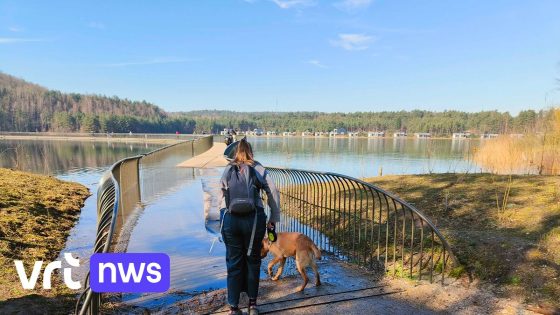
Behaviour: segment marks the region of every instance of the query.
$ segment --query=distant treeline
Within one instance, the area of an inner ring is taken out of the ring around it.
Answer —
[[[350,131],[394,131],[421,132],[430,132],[436,135],[449,135],[454,132],[459,132],[468,130],[483,133],[522,133],[538,131],[544,128],[545,123],[550,115],[550,110],[535,111],[531,110],[522,111],[516,116],[512,116],[508,112],[488,111],[473,113],[454,111],[435,112],[419,110],[412,111],[336,113],[306,112],[258,112],[254,113],[226,111],[195,111],[180,113],[194,120],[197,128],[216,131],[221,130],[225,127],[243,130],[251,130],[258,128],[275,131],[330,131],[336,128],[344,128]]]
[[[206,110],[175,113],[168,113],[151,103],[98,95],[88,95],[53,91],[0,72],[0,131],[108,132],[163,133],[216,133],[225,128],[232,128],[245,131],[257,128],[278,132],[289,131],[329,131],[335,128],[344,128],[350,131],[385,131],[430,132],[436,135],[448,135],[454,132],[471,131],[482,133],[523,133],[543,130],[550,113],[549,109],[538,111],[531,110],[522,111],[515,117],[506,112],[488,111],[473,113],[454,111],[435,112],[418,110],[411,111],[336,113],[306,112],[243,112]]]

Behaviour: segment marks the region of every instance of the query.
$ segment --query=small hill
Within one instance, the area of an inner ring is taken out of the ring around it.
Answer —
[[[70,132],[74,131],[91,132],[113,132],[143,131],[148,131],[150,123],[154,125],[167,117],[167,113],[159,107],[145,101],[133,101],[116,97],[109,97],[101,95],[95,95],[71,93],[63,93],[59,91],[51,90],[4,73],[0,73],[0,131],[59,131]]]

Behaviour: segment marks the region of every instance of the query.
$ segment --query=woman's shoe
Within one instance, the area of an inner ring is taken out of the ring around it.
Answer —
[[[259,311],[256,305],[250,305],[248,308],[248,315],[259,315]]]
[[[243,315],[243,312],[238,308],[230,308],[230,310],[228,314],[229,315]]]

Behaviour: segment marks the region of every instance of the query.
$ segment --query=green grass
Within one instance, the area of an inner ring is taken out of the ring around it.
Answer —
[[[524,297],[528,302],[546,302],[560,307],[560,193],[560,177],[550,176],[500,176],[488,174],[433,174],[429,175],[386,176],[367,179],[367,181],[394,193],[428,215],[445,235],[458,259],[465,268],[465,272],[472,277],[506,288],[505,293]]]
[[[52,177],[32,174],[0,168],[0,313],[17,313],[25,309],[25,313],[55,313],[68,312],[75,300],[75,294],[60,283],[59,277],[53,277],[53,289],[49,291],[40,289],[32,290],[24,290],[21,285],[14,266],[13,260],[19,259],[27,263],[26,267],[30,267],[31,263],[37,260],[48,262],[55,260],[63,248],[70,231],[79,217],[80,211],[86,198],[90,195],[88,189],[80,184],[65,182]],[[42,282],[40,277],[36,287],[40,287]]]

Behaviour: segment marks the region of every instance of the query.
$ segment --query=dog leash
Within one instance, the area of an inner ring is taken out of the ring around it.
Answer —
[[[219,236],[216,236],[213,240],[211,246],[209,250],[209,254],[211,254],[217,240],[218,241],[223,242],[221,236],[223,228],[224,220],[225,215],[230,211],[226,208],[224,214],[221,219]],[[255,217],[252,230],[250,242],[248,249],[247,256],[251,256],[254,241],[255,231],[256,233],[257,217],[257,213],[255,213]]]
[[[223,216],[219,215],[221,216],[220,225],[219,235],[214,238],[211,245],[209,252],[210,255],[217,241],[223,242],[222,238],[221,237],[223,228],[224,218],[226,214],[229,211],[226,207]]]

